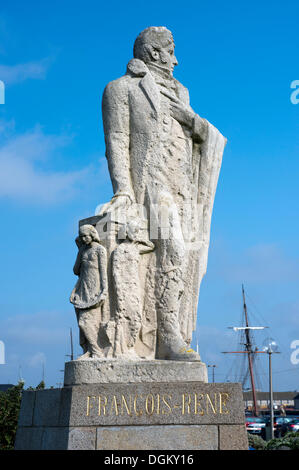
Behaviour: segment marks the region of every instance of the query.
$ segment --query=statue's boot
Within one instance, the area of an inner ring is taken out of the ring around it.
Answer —
[[[201,361],[200,356],[186,344],[182,337],[180,330],[179,313],[180,304],[179,299],[183,291],[182,272],[180,268],[175,268],[166,272],[162,273],[161,277],[157,279],[157,283],[156,294],[158,299],[157,304],[157,336],[156,359],[161,359],[179,361]]]
[[[183,339],[180,330],[180,326],[178,316],[178,309],[167,310],[165,307],[158,310],[157,335],[156,358],[161,359],[179,361],[201,361],[200,355],[188,346]]]
[[[179,335],[175,336],[169,336],[165,338],[158,331],[156,354],[156,359],[170,360],[177,361],[201,361],[200,355],[197,353],[186,344]]]
[[[91,352],[91,357],[95,359],[98,358],[99,358],[99,359],[104,357],[104,355],[102,351],[99,347],[92,347],[90,348]]]
[[[77,358],[77,360],[82,360],[87,359],[91,357],[91,355],[89,351],[86,351],[86,352],[82,354],[82,355]]]

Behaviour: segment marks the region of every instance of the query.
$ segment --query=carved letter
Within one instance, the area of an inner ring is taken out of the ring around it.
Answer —
[[[132,403],[131,396],[130,394],[129,401],[129,408],[127,402],[124,396],[122,394],[121,399],[121,414],[123,414],[123,408],[125,407],[128,415],[131,416],[132,416],[131,407],[132,409]],[[123,406],[124,404],[124,407]]]
[[[209,412],[209,404],[210,406],[214,415],[215,414],[217,413],[217,395],[215,392],[215,401],[214,405],[208,393],[206,394],[207,402],[206,400],[207,407],[206,405],[207,411],[207,415]]]
[[[158,414],[159,416],[160,412],[160,396],[161,395],[157,394],[157,410],[156,414]]]
[[[183,394],[182,395],[182,413],[184,416],[185,412],[185,406],[186,408],[185,400],[188,395],[187,412],[189,414],[190,414],[190,410],[191,396],[190,394],[185,393]]]
[[[92,404],[90,403],[90,399],[96,399],[96,397],[94,396],[88,396],[87,399],[87,409],[86,416],[89,416],[90,412],[91,407],[92,409]]]
[[[141,416],[143,413],[143,411],[141,410],[138,411],[137,408],[137,403],[138,395],[136,395],[134,399],[134,409],[136,416]],[[144,395],[140,395],[141,398]]]
[[[227,401],[228,401],[230,397],[228,393],[219,393],[219,410],[220,414],[227,414],[230,412],[227,410],[224,411],[223,408],[226,407]]]
[[[119,413],[118,411],[118,407],[116,397],[114,394],[113,397],[111,407],[111,413],[114,408],[115,414],[117,417]]]
[[[145,406],[146,412],[148,415],[152,415],[154,412],[154,408],[155,404],[154,402],[154,398],[152,394],[148,394],[146,398]],[[149,408],[149,398],[151,401],[151,405],[149,410]]]
[[[163,410],[162,409],[162,414],[167,414],[167,415],[172,413],[172,409],[168,402],[166,401],[165,396],[169,397],[170,401],[172,399],[172,395],[171,395],[165,394],[167,395],[163,395],[162,398],[163,403],[168,407],[169,411],[168,413]]]
[[[195,393],[194,396],[194,414],[204,415],[204,411],[200,402],[203,398],[203,394],[199,394]],[[199,410],[198,412],[198,408],[199,406]]]
[[[102,403],[102,400],[100,395],[98,398],[98,414],[100,417],[101,413],[101,406],[103,406],[103,414],[106,415],[106,408],[108,400],[106,396],[104,396],[104,403]]]

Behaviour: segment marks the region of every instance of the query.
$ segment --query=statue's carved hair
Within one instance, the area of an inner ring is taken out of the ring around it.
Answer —
[[[97,230],[92,225],[86,224],[84,225],[82,225],[79,230],[79,234],[80,236],[86,234],[90,235],[91,236],[93,241],[100,243],[100,239]]]
[[[159,52],[163,47],[167,47],[169,45],[173,42],[172,33],[165,27],[149,27],[142,31],[135,40],[133,52],[134,58],[139,59],[146,63],[151,62],[152,58],[149,51],[153,48]]]

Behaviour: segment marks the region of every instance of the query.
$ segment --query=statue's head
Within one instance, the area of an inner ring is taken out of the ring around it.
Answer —
[[[148,64],[154,64],[169,71],[172,74],[174,68],[178,63],[174,53],[174,43],[172,34],[166,27],[149,27],[141,32],[135,40],[133,53],[135,58],[139,59]]]
[[[80,239],[84,244],[88,245],[92,243],[93,241],[96,242],[100,243],[100,239],[97,230],[92,225],[86,224],[80,227],[79,231],[79,235]]]

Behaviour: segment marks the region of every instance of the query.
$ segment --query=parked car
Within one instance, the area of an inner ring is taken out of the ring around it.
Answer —
[[[283,426],[288,424],[288,423],[294,419],[294,417],[292,416],[274,416],[273,419],[273,423],[274,437],[280,437],[281,435],[281,430]],[[270,416],[266,415],[264,418],[265,419],[266,427],[270,422]]]
[[[275,437],[282,437],[288,432],[294,432],[299,431],[299,418],[294,418],[288,417],[290,418],[292,418],[287,421],[277,426],[277,436]]]
[[[246,427],[247,431],[251,434],[256,434],[260,435],[262,432],[263,427],[265,427],[265,421],[263,418],[257,417],[246,417]]]
[[[251,423],[253,423],[259,420],[261,418],[259,417],[255,417],[257,416],[248,415],[250,416],[245,416],[245,421],[246,427]]]

